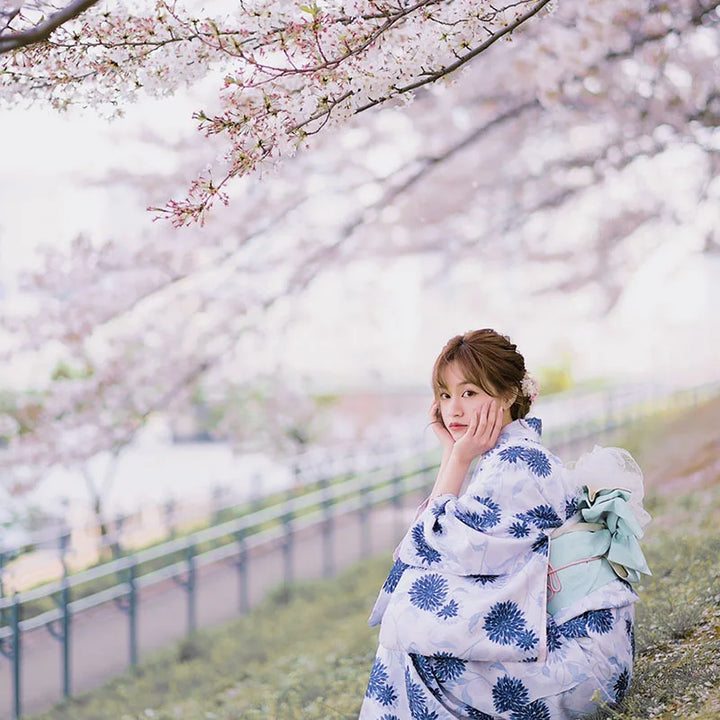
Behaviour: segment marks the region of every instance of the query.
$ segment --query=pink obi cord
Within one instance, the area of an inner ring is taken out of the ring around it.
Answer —
[[[547,585],[548,589],[548,599],[552,598],[563,589],[562,584],[558,576],[559,572],[567,568],[602,559],[602,556],[596,556],[590,558],[578,560],[556,568],[549,564]]]

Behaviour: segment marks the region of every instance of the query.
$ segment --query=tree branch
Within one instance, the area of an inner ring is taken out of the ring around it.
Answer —
[[[50,15],[33,27],[25,30],[18,31],[4,37],[0,37],[0,54],[8,53],[23,47],[46,41],[55,30],[67,22],[77,17],[91,7],[97,4],[98,0],[74,0],[64,8]]]
[[[362,112],[395,97],[412,91],[434,82],[450,74],[469,62],[500,39],[510,34],[520,26],[537,14],[545,6],[552,0],[541,0],[533,8],[517,18],[501,30],[493,34],[484,42],[463,55],[454,63],[438,71],[429,73],[423,79],[396,89],[392,94],[372,101],[356,109],[355,114]]]

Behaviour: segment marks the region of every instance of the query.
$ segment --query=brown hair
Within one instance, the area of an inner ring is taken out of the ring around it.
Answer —
[[[491,329],[482,329],[453,337],[448,341],[435,362],[432,373],[433,390],[437,400],[443,385],[443,373],[449,364],[455,362],[466,379],[479,387],[485,392],[495,397],[510,397],[516,394],[516,399],[510,409],[512,419],[524,418],[530,410],[531,399],[523,394],[522,381],[525,374],[525,361],[509,338]]]

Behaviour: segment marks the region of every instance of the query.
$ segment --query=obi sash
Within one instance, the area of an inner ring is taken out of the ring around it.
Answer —
[[[620,489],[603,489],[592,493],[585,485],[578,506],[580,517],[575,516],[550,535],[547,610],[553,615],[606,584],[619,578],[628,582],[639,582],[641,574],[651,574],[638,541],[644,533],[628,503],[630,492]]]

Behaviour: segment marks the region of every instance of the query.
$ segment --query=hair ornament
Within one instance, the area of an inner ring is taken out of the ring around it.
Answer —
[[[521,389],[524,395],[529,398],[531,403],[535,401],[539,394],[539,384],[536,378],[526,371],[521,382]]]

